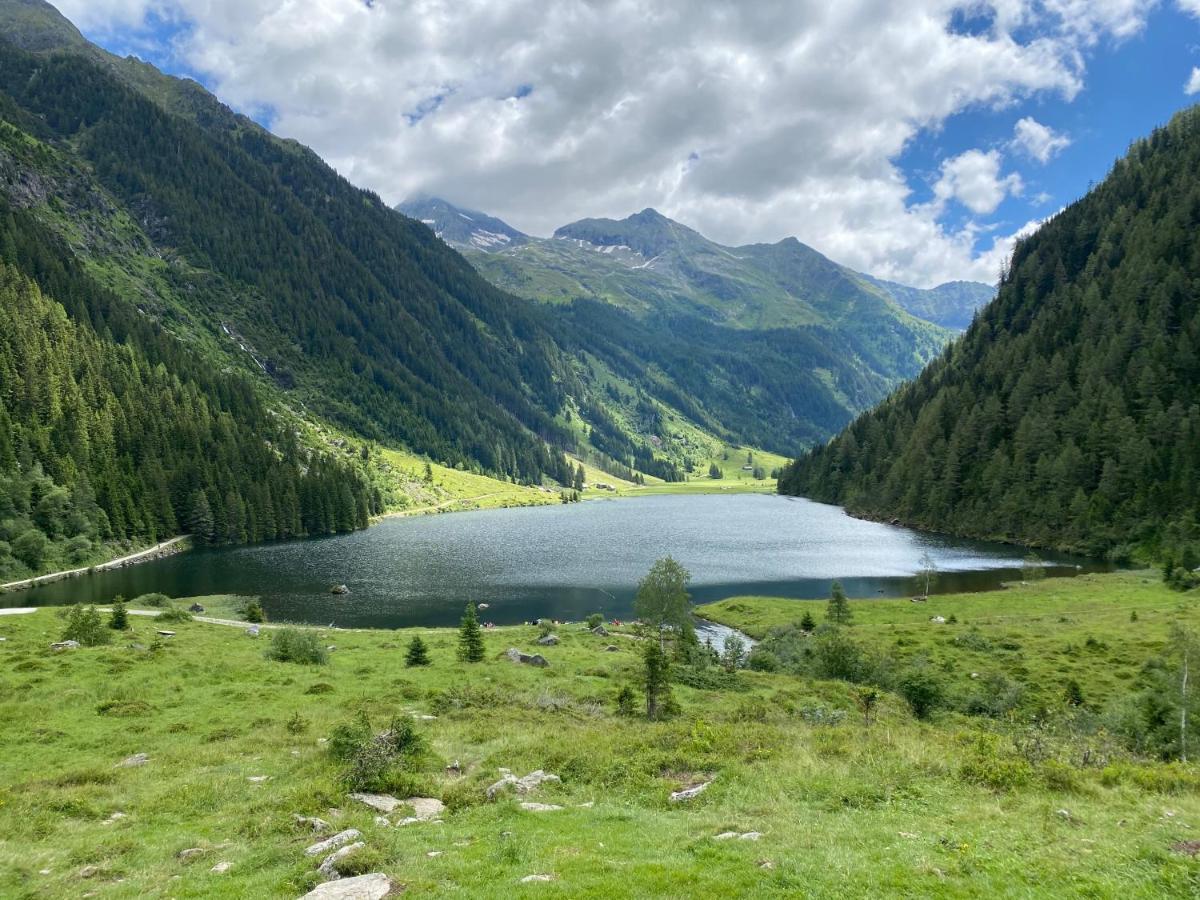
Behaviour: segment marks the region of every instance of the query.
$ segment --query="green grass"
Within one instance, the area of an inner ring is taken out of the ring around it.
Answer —
[[[1195,767],[1143,762],[1112,750],[1107,767],[1085,767],[1065,744],[1057,762],[1021,766],[1005,724],[945,712],[932,723],[916,722],[898,697],[884,695],[876,725],[864,729],[849,685],[749,672],[738,672],[735,689],[701,690],[675,685],[681,715],[655,725],[615,715],[615,694],[639,672],[638,642],[629,637],[600,638],[563,625],[560,646],[538,648],[551,662],[544,671],[507,662],[505,648],[535,649],[532,626],[487,630],[485,663],[456,662],[453,630],[319,631],[322,643],[337,645],[327,666],[311,668],[264,659],[265,642],[237,628],[194,622],[171,626],[178,634],[155,644],[155,622],[131,616],[133,631],[106,647],[53,654],[62,624],[51,610],[0,620],[0,897],[35,897],[296,897],[313,885],[315,865],[302,851],[314,839],[293,823],[295,812],[361,830],[378,866],[415,896],[668,896],[1135,897],[1194,896],[1200,886],[1200,864],[1169,849],[1200,829],[1200,774]],[[1135,573],[1056,582],[992,595],[936,598],[926,605],[880,602],[853,603],[859,633],[894,628],[937,644],[952,629],[928,625],[928,616],[952,611],[972,625],[1018,633],[1030,667],[1052,646],[1091,633],[1136,661],[1154,651],[1169,618],[1194,618],[1194,603]],[[391,715],[437,716],[416,720],[433,753],[411,776],[413,790],[448,801],[444,824],[377,827],[373,811],[348,799],[322,738],[360,709],[381,729]],[[544,815],[524,812],[511,800],[487,803],[482,792],[502,765],[521,775],[540,767],[563,777],[532,798],[566,807]],[[713,605],[751,629],[792,616],[799,604],[741,599]],[[669,804],[669,791],[708,774],[717,776],[709,790],[687,806]],[[433,664],[424,670],[403,667],[404,647],[415,632],[428,642]],[[981,785],[977,772],[984,765],[1020,770],[1006,790]],[[715,842],[714,834],[761,831],[761,840]],[[139,751],[151,758],[140,768],[113,768]],[[552,873],[552,883],[519,885],[520,877]],[[176,856],[194,846],[205,852],[190,862]],[[452,759],[462,762],[461,778],[443,771]],[[209,611],[237,601],[204,598]],[[224,876],[209,871],[220,860],[233,864]]]

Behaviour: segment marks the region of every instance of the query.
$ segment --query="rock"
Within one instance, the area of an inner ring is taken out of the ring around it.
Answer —
[[[376,816],[374,819],[374,825],[381,827],[390,827],[390,821],[387,817],[383,816]]]
[[[503,772],[501,779],[487,788],[486,795],[489,800],[495,799],[498,794],[509,786],[515,784],[519,779],[507,772]]]
[[[515,648],[511,648],[505,653],[509,660],[516,663],[521,663],[535,666],[536,667],[546,667],[549,665],[547,660],[539,654],[528,655]]]
[[[355,829],[347,829],[333,836],[308,847],[305,851],[306,856],[315,856],[329,852],[354,841],[361,837],[361,833]]]
[[[692,785],[684,789],[671,793],[670,798],[670,802],[678,802],[689,801],[697,796],[705,790],[711,785],[712,781]]]
[[[762,835],[762,833],[752,831],[739,835],[739,840],[744,840],[757,841]]]
[[[224,874],[232,867],[232,863],[225,861],[221,861],[214,865],[210,870],[211,873],[216,874]]]
[[[586,801],[588,802],[581,803],[576,806],[579,808],[585,808],[589,809],[594,807],[596,801]]]
[[[598,625],[593,628],[590,631],[591,634],[599,636],[609,636],[609,631],[602,625]]]
[[[93,865],[82,867],[77,876],[82,879],[88,879],[94,877],[99,871],[98,867]]]
[[[374,873],[366,875],[326,882],[304,896],[301,900],[381,900],[392,891],[392,881],[384,873]]]
[[[604,652],[618,652],[619,648],[615,645],[609,645],[604,648]]]
[[[123,760],[114,767],[119,768],[126,768],[139,767],[148,763],[150,757],[145,753],[137,753]]]
[[[946,624],[946,618],[940,615],[938,616],[931,617],[930,622],[933,624]]]
[[[249,776],[246,780],[252,783],[264,783],[269,780],[270,780],[271,776],[263,775],[257,776]]]
[[[712,840],[721,841],[728,840],[740,837],[737,832],[727,831],[714,836]]]
[[[252,625],[246,629],[245,633],[249,636],[253,638],[257,638],[260,634],[260,629],[258,625]]]
[[[340,848],[325,858],[318,868],[318,874],[327,879],[336,879],[340,877],[336,867],[337,863],[366,846],[365,842],[359,841]]]
[[[157,633],[159,636],[166,637],[172,637],[176,635],[176,631],[166,630],[158,630]]]
[[[764,859],[757,862],[759,868],[767,870],[774,869],[775,865],[773,861]]]
[[[559,644],[559,638],[554,634],[548,634],[538,639],[536,644],[544,646],[554,646]]]
[[[49,648],[55,652],[59,652],[67,650],[72,650],[79,649],[81,645],[78,641],[72,640],[67,640],[60,642],[52,643]]]
[[[543,770],[537,770],[516,781],[515,785],[516,791],[520,794],[527,794],[535,790],[544,783],[549,782],[553,782],[557,783],[561,782],[560,777],[554,774],[545,773]]]
[[[295,813],[294,818],[297,824],[309,828],[315,833],[322,833],[331,830],[331,826],[324,820],[319,818],[303,816]]]
[[[490,608],[490,604],[485,602],[477,605],[477,610],[485,610]]]
[[[343,584],[332,586],[330,593],[334,595],[347,595],[351,592],[347,585]]]
[[[127,817],[125,813],[118,811],[111,814],[108,818],[102,821],[101,825],[110,825]]]
[[[554,879],[553,875],[542,873],[526,875],[520,879],[520,883],[552,882]]]
[[[193,603],[189,608],[189,612],[196,614],[203,614],[205,611],[205,607],[198,603]]]
[[[430,798],[411,797],[402,801],[407,805],[412,807],[414,811],[414,817],[419,820],[425,820],[432,819],[441,814],[445,809],[445,805],[440,799]]]
[[[389,795],[366,793],[350,793],[350,798],[365,804],[378,811],[385,814],[393,812],[402,802],[398,799]]]
[[[520,804],[520,808],[526,811],[535,812],[541,812],[558,811],[564,808],[558,805],[525,801]]]
[[[427,858],[436,858],[442,855],[444,851],[434,850],[426,853]]]
[[[204,854],[208,851],[203,848],[194,847],[179,851],[176,855],[177,859],[183,862],[189,861]]]

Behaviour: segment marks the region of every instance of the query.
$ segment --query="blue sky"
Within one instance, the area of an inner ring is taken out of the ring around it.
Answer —
[[[419,191],[492,213],[531,234],[545,234],[581,216],[625,216],[650,205],[726,244],[775,241],[791,235],[858,269],[924,286],[955,278],[992,280],[1015,235],[1080,196],[1136,140],[1200,96],[1184,93],[1200,60],[1200,0],[869,0],[756,2],[668,0],[492,0],[485,2],[383,0],[58,0],[60,8],[93,40],[118,54],[134,53],[175,74],[187,74],[276,132],[310,145],[348,178],[394,202]]]

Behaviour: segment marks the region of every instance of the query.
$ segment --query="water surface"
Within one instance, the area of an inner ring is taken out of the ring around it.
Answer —
[[[0,596],[0,605],[26,606],[109,601],[117,592],[129,598],[154,590],[179,597],[229,593],[260,595],[269,618],[353,627],[394,627],[456,624],[466,600],[489,604],[480,618],[506,625],[541,617],[576,620],[598,611],[617,618],[630,617],[635,586],[656,559],[670,553],[692,573],[692,599],[701,603],[743,593],[806,599],[827,597],[831,581],[841,579],[851,597],[902,596],[918,591],[915,577],[922,554],[928,551],[940,569],[939,591],[986,590],[1019,576],[1022,551],[1011,546],[959,540],[851,518],[838,507],[772,494],[654,496],[577,504],[390,519],[365,531],[334,537],[187,553],[157,561]],[[1104,565],[1056,555],[1048,559],[1052,575],[1104,569]],[[330,585],[348,584],[350,596],[331,596]]]

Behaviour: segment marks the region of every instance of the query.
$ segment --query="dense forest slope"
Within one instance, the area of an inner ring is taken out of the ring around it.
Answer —
[[[1200,493],[1200,163],[1200,108],[1191,108],[1133,147],[1101,184],[1017,245],[995,301],[981,312],[969,330],[915,380],[856,421],[830,443],[797,460],[781,478],[780,491],[846,504],[856,514],[889,518],[958,534],[1002,538],[1093,553],[1179,554],[1178,562],[1194,568]]]

